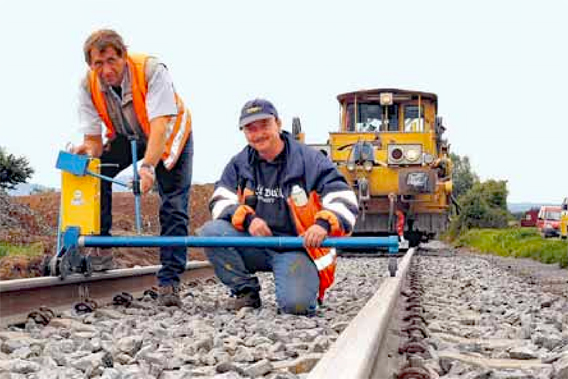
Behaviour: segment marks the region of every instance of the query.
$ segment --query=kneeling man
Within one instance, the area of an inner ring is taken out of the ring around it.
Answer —
[[[336,264],[335,250],[320,247],[323,240],[328,236],[340,237],[350,234],[354,226],[358,210],[357,199],[347,182],[331,161],[322,153],[298,142],[288,133],[281,130],[281,121],[274,106],[268,100],[257,99],[247,102],[242,109],[239,124],[249,144],[230,160],[216,186],[210,202],[210,207],[213,220],[201,227],[200,236],[304,236],[304,249],[277,248],[205,248],[207,255],[221,281],[230,288],[232,296],[230,308],[236,310],[246,306],[256,308],[261,307],[260,284],[254,272],[270,271],[274,274],[277,304],[280,312],[305,315],[314,315],[318,301],[322,301],[326,289],[333,283]]]

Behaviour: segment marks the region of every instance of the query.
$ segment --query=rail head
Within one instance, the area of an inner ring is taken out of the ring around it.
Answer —
[[[384,340],[388,330],[388,326],[410,265],[411,260],[415,250],[410,248],[400,262],[397,273],[395,277],[387,277],[373,296],[342,333],[337,340],[308,375],[308,379],[327,379],[331,377],[346,379],[356,379],[367,378],[371,375],[379,349]]]
[[[161,267],[159,264],[153,266],[149,266],[121,269],[110,270],[103,273],[95,273],[91,276],[87,277],[81,274],[73,274],[67,277],[63,280],[58,277],[51,276],[22,279],[17,279],[4,281],[0,281],[0,293],[4,293],[39,288],[59,286],[82,283],[87,283],[115,279],[148,275],[157,273]],[[186,270],[190,270],[208,267],[212,265],[207,261],[192,261],[187,263]]]
[[[162,266],[149,266],[146,267],[116,270],[111,270],[104,273],[98,273],[90,277],[86,277],[80,274],[71,275],[62,280],[58,277],[48,277],[13,280],[0,282],[0,328],[15,324],[24,323],[30,313],[46,306],[56,314],[71,308],[75,303],[91,300],[99,304],[105,304],[113,299],[117,293],[127,292],[135,297],[141,296],[147,290],[156,285],[156,273]],[[192,261],[187,264],[185,272],[180,275],[183,282],[203,278],[208,278],[214,275],[211,264],[207,261]]]

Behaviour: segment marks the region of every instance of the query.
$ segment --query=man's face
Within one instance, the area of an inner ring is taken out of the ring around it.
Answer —
[[[118,55],[114,48],[110,47],[101,51],[95,48],[90,51],[90,68],[95,71],[101,81],[108,86],[120,86],[122,81],[126,64],[126,58]]]
[[[273,116],[269,118],[255,121],[244,126],[243,129],[247,140],[250,146],[254,148],[263,157],[274,157],[279,152],[278,150],[281,145],[280,133],[281,125],[280,120],[276,120]]]

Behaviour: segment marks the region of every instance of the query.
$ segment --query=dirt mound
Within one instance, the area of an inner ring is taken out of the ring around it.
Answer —
[[[0,259],[0,280],[5,280],[27,278],[42,276],[43,267],[42,264],[44,257],[40,256],[31,257],[27,256],[8,256]]]
[[[0,240],[13,244],[22,244],[41,243],[44,255],[53,255],[56,249],[56,240],[60,197],[60,193],[43,193],[29,196],[11,197],[0,194]],[[114,193],[113,198],[113,235],[136,235],[135,220],[134,196],[130,193]],[[44,257],[9,257],[0,258],[0,280],[37,276],[41,276],[41,263]],[[208,208],[208,202],[213,190],[213,184],[196,185],[192,185],[190,199],[190,235],[194,235],[196,229],[210,219],[210,214]],[[117,268],[124,268],[159,264],[159,248],[113,248],[114,261]],[[142,215],[143,235],[159,235],[160,231],[159,218],[159,210],[160,200],[158,194],[152,193],[142,196]],[[202,249],[196,248],[190,248],[188,258],[196,260],[204,260],[205,256]]]
[[[27,205],[12,201],[12,198],[4,192],[0,190],[0,233],[9,231],[10,230],[16,230],[25,229],[28,234],[41,235],[48,235],[51,231],[49,226],[41,214],[33,210]]]

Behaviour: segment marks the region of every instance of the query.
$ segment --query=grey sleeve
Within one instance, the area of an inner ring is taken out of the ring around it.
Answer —
[[[91,95],[87,88],[86,80],[82,80],[79,90],[79,103],[78,107],[79,127],[80,132],[86,135],[102,135],[102,121],[98,113],[93,104]]]
[[[150,121],[158,117],[176,115],[178,112],[175,98],[175,94],[172,80],[166,68],[163,64],[158,64],[148,83],[148,91],[146,99],[146,106],[148,117]]]

